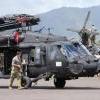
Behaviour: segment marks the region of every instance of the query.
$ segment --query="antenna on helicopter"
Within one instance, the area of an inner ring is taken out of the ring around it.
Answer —
[[[52,35],[50,34],[52,34],[51,31],[51,30],[55,28],[50,27],[52,28],[48,27],[50,28],[47,28],[48,34]]]

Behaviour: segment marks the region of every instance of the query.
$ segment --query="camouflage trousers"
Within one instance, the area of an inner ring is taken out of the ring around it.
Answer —
[[[21,72],[13,71],[11,71],[10,81],[10,85],[8,86],[12,87],[15,77],[17,80],[17,86],[20,87],[21,87],[21,79],[22,75]]]

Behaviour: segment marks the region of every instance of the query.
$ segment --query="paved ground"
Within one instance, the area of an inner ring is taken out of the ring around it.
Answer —
[[[66,86],[64,89],[56,89],[54,88],[52,80],[48,82],[42,81],[44,80],[39,81],[37,86],[32,86],[32,88],[30,89],[24,90],[26,89],[22,90],[17,90],[15,87],[13,90],[9,90],[8,87],[8,85],[9,81],[7,80],[0,79],[0,100],[100,100],[100,79],[96,78],[81,78],[77,80],[75,80],[67,81]]]

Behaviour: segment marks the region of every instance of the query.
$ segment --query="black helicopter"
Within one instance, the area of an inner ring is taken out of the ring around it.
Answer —
[[[79,78],[77,77],[92,77],[99,72],[98,67],[99,69],[99,60],[92,55],[86,48],[82,43],[78,42],[71,42],[64,36],[59,36],[52,34],[38,34],[31,31],[24,31],[20,29],[22,29],[21,26],[18,26],[19,30],[16,30],[21,33],[17,42],[16,41],[12,41],[11,37],[7,39],[7,42],[4,43],[0,42],[0,56],[1,66],[0,64],[1,73],[0,77],[2,78],[6,78],[10,75],[11,67],[11,63],[12,59],[15,55],[17,50],[20,49],[22,50],[22,58],[25,59],[26,63],[27,64],[23,65],[23,69],[22,86],[25,86],[26,88],[31,87],[32,83],[32,82],[36,82],[41,79],[43,78],[47,81],[49,81],[52,76],[54,79],[54,84],[56,88],[62,88],[65,86],[66,80],[77,79]],[[11,34],[15,31],[10,27],[9,25]],[[8,35],[8,30],[3,32],[6,34],[7,33]],[[20,38],[22,36],[23,38],[20,42]],[[24,33],[24,37],[23,35]]]

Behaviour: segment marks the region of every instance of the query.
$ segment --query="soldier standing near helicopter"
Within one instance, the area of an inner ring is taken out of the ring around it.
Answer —
[[[21,86],[21,80],[22,72],[22,68],[21,55],[21,51],[17,51],[17,52],[16,56],[12,59],[12,68],[11,72],[10,81],[9,89],[12,89],[13,82],[16,77],[17,79],[18,84],[16,85],[18,85],[18,89],[19,89],[23,88]]]
[[[92,26],[89,30],[85,29],[82,29],[84,30],[80,32],[82,32],[81,36],[82,40],[82,43],[87,47],[93,46],[95,43],[95,39],[96,33],[95,35],[96,32],[96,30],[93,24]]]
[[[96,33],[95,35],[96,31],[96,29],[93,24],[91,28],[91,33],[90,37],[91,43],[93,46],[95,43],[95,37]]]

